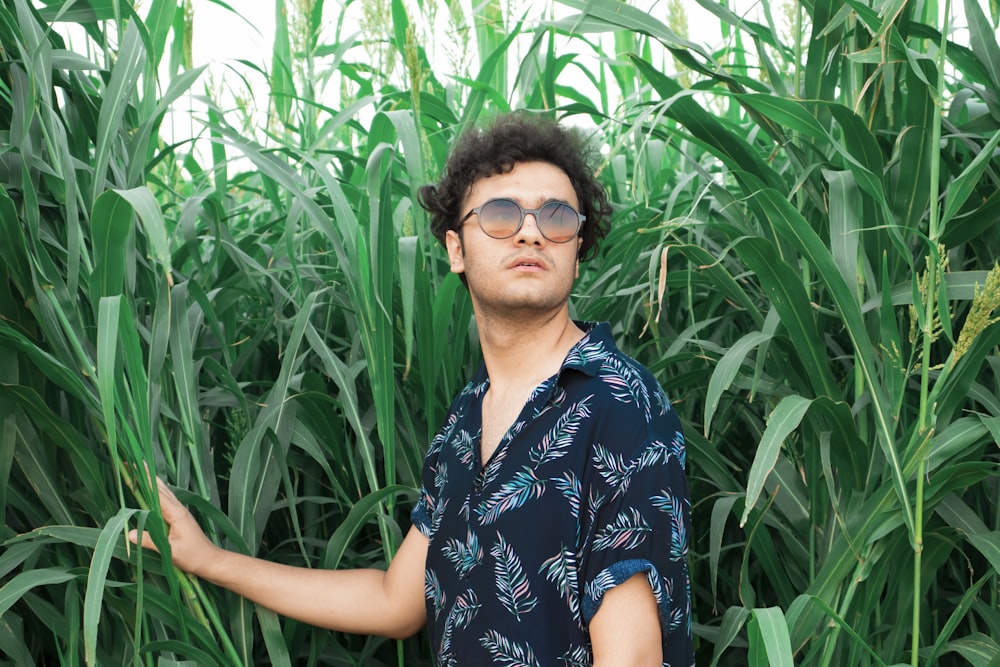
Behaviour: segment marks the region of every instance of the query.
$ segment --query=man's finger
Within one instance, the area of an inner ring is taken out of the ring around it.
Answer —
[[[150,549],[158,553],[160,552],[156,547],[151,537],[147,531],[143,531],[140,547]],[[128,538],[133,544],[139,544],[138,535],[138,531],[134,529],[129,531]]]
[[[181,516],[186,509],[180,502],[172,491],[163,480],[158,477],[156,480],[160,503],[160,507],[164,520],[169,524]]]

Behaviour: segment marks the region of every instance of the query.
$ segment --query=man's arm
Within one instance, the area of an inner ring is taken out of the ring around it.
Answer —
[[[415,634],[425,624],[424,573],[428,539],[414,527],[410,529],[388,569],[328,570],[301,568],[271,562],[222,549],[208,539],[189,511],[161,480],[157,479],[162,514],[167,524],[173,562],[178,568],[227,589],[285,616],[314,625],[346,632],[404,638]],[[142,547],[156,549],[147,532],[141,538]],[[129,537],[135,544],[140,538],[133,530]]]
[[[651,589],[644,573],[638,573],[605,593],[600,606],[589,625],[594,658],[594,667],[661,667],[663,658],[661,631],[657,605]]]

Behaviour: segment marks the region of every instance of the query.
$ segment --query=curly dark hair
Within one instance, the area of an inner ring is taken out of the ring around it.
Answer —
[[[497,116],[486,128],[474,128],[463,133],[450,154],[439,182],[421,187],[419,191],[420,204],[431,214],[431,231],[443,245],[447,230],[458,230],[462,212],[459,208],[474,184],[482,178],[510,172],[517,163],[533,161],[547,162],[561,169],[569,178],[586,219],[580,233],[582,240],[579,256],[584,261],[592,258],[597,253],[597,244],[609,231],[612,210],[604,187],[595,176],[597,150],[579,129],[563,127],[546,115],[518,111]]]

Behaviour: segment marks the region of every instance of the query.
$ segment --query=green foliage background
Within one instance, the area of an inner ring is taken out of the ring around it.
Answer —
[[[622,347],[656,372],[686,425],[694,511],[691,558],[698,665],[1000,665],[1000,355],[1000,225],[1000,56],[997,3],[818,0],[763,8],[764,22],[745,20],[722,3],[699,1],[717,20],[727,45],[714,53],[687,39],[681,2],[648,12],[611,0],[562,0],[555,19],[523,21],[497,0],[482,3],[474,21],[459,3],[368,1],[363,36],[344,34],[345,7],[317,0],[274,3],[277,29],[268,71],[246,62],[241,76],[266,75],[270,93],[266,128],[247,127],[248,115],[223,108],[190,57],[191,31],[201,29],[185,1],[11,0],[0,6],[0,636],[0,664],[429,665],[427,641],[347,636],[303,626],[180,574],[159,557],[127,547],[126,527],[146,528],[165,543],[144,465],[172,483],[215,538],[235,550],[309,567],[385,566],[405,529],[425,445],[478,357],[469,299],[428,232],[415,189],[434,178],[460,130],[495,111],[526,107],[592,127],[608,149],[601,173],[617,209],[611,237],[580,278],[571,306],[579,318],[609,320]],[[201,88],[206,107],[191,120],[195,139],[166,143],[165,112]],[[428,49],[453,43],[452,72],[432,68]],[[961,8],[968,31],[939,22]]]

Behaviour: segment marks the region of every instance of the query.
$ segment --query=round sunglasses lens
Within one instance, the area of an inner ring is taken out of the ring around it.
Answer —
[[[483,204],[478,215],[481,228],[489,236],[499,239],[507,238],[516,233],[521,219],[521,210],[517,203],[511,200],[503,199],[496,199]]]
[[[580,222],[578,213],[571,207],[563,203],[550,202],[543,205],[539,212],[538,221],[539,227],[545,237],[551,241],[559,243],[569,241],[577,234]]]

